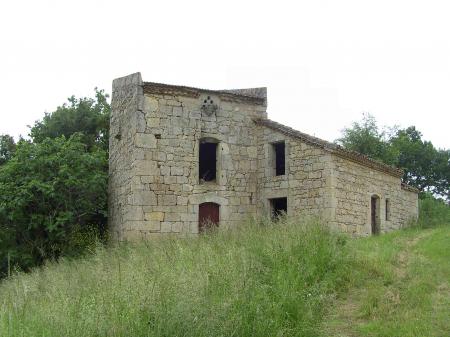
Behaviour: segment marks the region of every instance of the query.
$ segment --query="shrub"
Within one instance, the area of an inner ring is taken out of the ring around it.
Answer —
[[[443,225],[450,225],[450,206],[442,200],[435,198],[429,194],[425,194],[419,201],[419,218],[417,222],[417,225],[423,228],[427,228],[432,227]]]
[[[63,255],[76,255],[81,252],[86,243],[76,246],[76,235],[94,229],[101,233],[106,223],[107,203],[107,153],[100,148],[87,150],[87,146],[81,141],[82,135],[76,134],[67,139],[63,136],[55,139],[46,138],[42,143],[31,143],[24,140],[18,143],[15,156],[0,167],[0,277],[6,273],[8,255],[13,266],[24,271],[41,264],[47,259],[56,259]]]

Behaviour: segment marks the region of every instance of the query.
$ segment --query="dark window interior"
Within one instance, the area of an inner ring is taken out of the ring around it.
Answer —
[[[278,142],[280,143],[275,143],[273,144],[275,155],[275,174],[276,176],[285,175],[285,143],[283,142]]]
[[[388,199],[386,199],[385,206],[385,220],[388,221],[390,220],[390,200]]]
[[[275,199],[270,199],[271,208],[272,216],[273,220],[278,218],[284,214],[287,214],[287,198],[273,198]]]
[[[200,144],[199,163],[199,177],[200,181],[212,181],[216,180],[216,165],[217,143],[209,143],[205,142]]]
[[[380,208],[379,201],[379,197],[375,196],[371,196],[371,222],[372,234],[376,235],[380,233],[380,229],[379,214],[380,216],[379,209]]]

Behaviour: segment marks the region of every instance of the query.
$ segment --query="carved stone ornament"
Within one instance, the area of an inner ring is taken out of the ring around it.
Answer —
[[[209,96],[206,96],[208,97],[204,99],[202,103],[201,110],[206,116],[211,116],[216,113],[218,109],[218,105],[214,103],[213,99]]]

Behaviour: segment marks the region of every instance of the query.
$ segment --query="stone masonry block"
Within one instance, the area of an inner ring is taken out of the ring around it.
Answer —
[[[129,199],[130,203],[133,205],[156,205],[157,203],[156,195],[153,191],[149,191],[141,190],[142,191],[137,191],[133,192]]]
[[[134,169],[134,174],[137,175],[157,175],[159,174],[159,170],[155,161],[143,160],[137,160],[131,165]]]
[[[163,212],[148,212],[144,213],[144,218],[145,220],[158,221],[164,221],[165,213]]]
[[[146,119],[147,123],[147,126],[151,128],[156,128],[160,126],[160,118],[152,117],[150,117]]]
[[[168,221],[172,222],[175,221],[180,221],[180,213],[166,213],[165,216],[165,220]]]
[[[161,222],[160,224],[161,228],[160,226],[161,233],[170,233],[172,230],[172,223],[170,222],[163,221],[165,222]]]
[[[145,110],[149,112],[153,112],[157,111],[159,106],[158,101],[156,98],[148,96],[145,96]]]
[[[177,196],[177,205],[187,205],[188,203],[188,198],[183,196]]]
[[[171,206],[175,206],[176,204],[176,196],[174,195],[158,195],[158,205]]]
[[[135,145],[138,147],[154,149],[156,149],[157,145],[157,141],[154,135],[152,134],[141,133],[137,133],[135,137]]]
[[[130,205],[126,207],[125,210],[123,217],[123,221],[127,221],[131,220],[135,221],[139,220],[143,220],[143,218],[144,216],[142,207],[138,206],[130,206]]]
[[[174,176],[183,176],[184,171],[183,167],[178,167],[172,166],[170,170],[171,170],[171,175]]]
[[[130,223],[133,227],[133,229],[136,229],[142,231],[150,231],[154,232],[156,231],[160,231],[161,227],[160,222],[158,221],[148,220],[150,221],[135,221]]]

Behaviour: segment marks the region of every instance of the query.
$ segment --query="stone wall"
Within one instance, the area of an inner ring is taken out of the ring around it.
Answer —
[[[330,219],[332,207],[331,200],[330,182],[331,170],[330,165],[332,156],[324,150],[260,125],[259,127],[258,152],[259,169],[258,174],[258,215],[270,215],[269,199],[287,197],[288,205],[288,215],[303,216],[312,216],[319,217],[326,221]],[[281,141],[285,141],[286,161],[286,170],[285,175],[275,176],[274,171],[273,152],[272,144]]]
[[[198,234],[198,214],[199,204],[206,202],[214,202],[220,205],[220,227],[233,226],[256,214],[257,170],[257,130],[252,119],[266,117],[265,101],[248,99],[227,93],[190,91],[183,88],[172,88],[173,92],[168,93],[168,89],[152,83],[143,83],[140,87],[142,91],[142,110],[135,111],[131,108],[125,111],[137,117],[125,121],[118,118],[125,109],[117,109],[118,103],[123,95],[113,92],[113,123],[116,129],[120,123],[128,130],[126,139],[114,139],[114,129],[111,135],[112,169],[111,191],[121,190],[112,194],[112,228],[116,231],[120,224],[121,237],[132,239],[167,233]],[[215,182],[202,182],[199,178],[198,166],[200,141],[205,138],[217,140],[218,145],[217,158],[218,174]],[[201,108],[205,101],[212,102],[216,107],[211,115]],[[119,207],[119,200],[125,203],[127,207]],[[123,161],[119,164],[116,157],[121,155]]]
[[[346,159],[333,155],[334,176],[332,180],[335,202],[335,218],[331,224],[339,230],[357,235],[371,235],[371,198],[374,194],[380,198],[380,226],[381,232],[386,232],[406,226],[411,219],[417,218],[418,212],[418,202],[417,193],[403,189],[401,185],[400,178],[372,169]],[[388,199],[390,204],[390,213],[389,220],[386,220],[386,199]]]
[[[390,216],[388,220],[381,216],[381,231],[385,232],[402,226],[417,215],[417,193],[401,187],[399,171],[369,160],[356,153],[350,153],[335,145],[267,120],[265,88],[222,91],[215,91],[143,82],[138,73],[113,81],[112,109],[110,135],[109,225],[113,235],[119,239],[137,239],[158,236],[162,233],[197,234],[199,230],[199,204],[212,201],[220,206],[219,216],[221,228],[237,225],[249,217],[270,214],[270,199],[287,197],[288,216],[317,216],[335,229],[357,235],[371,234],[370,201],[373,194],[380,198],[380,215],[385,214],[386,198],[390,203]],[[217,175],[215,181],[203,181],[199,175],[199,151],[201,140],[217,142]],[[286,170],[284,175],[275,177],[273,143],[285,141]]]
[[[133,152],[135,141],[135,136],[138,130],[138,121],[141,115],[143,99],[142,84],[141,74],[137,73],[113,81],[111,106],[112,110],[110,124],[109,155],[109,191],[108,195],[109,201],[108,213],[110,231],[115,238],[122,239],[122,229],[127,226],[128,221],[132,219],[133,209],[129,199],[131,195],[131,183],[134,176],[131,165],[133,161]]]

